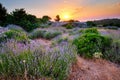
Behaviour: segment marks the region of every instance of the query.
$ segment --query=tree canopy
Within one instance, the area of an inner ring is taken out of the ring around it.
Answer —
[[[60,21],[60,16],[58,14],[55,19],[55,21],[59,21],[58,22]]]
[[[4,8],[0,2],[0,24],[3,25],[3,23],[4,23],[6,19],[7,11],[5,7]]]

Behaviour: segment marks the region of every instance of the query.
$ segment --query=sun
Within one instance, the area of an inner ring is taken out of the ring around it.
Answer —
[[[69,19],[70,17],[70,16],[66,14],[62,17],[64,17],[64,19]]]
[[[67,13],[63,13],[61,16],[62,20],[70,20],[71,19],[71,15]]]

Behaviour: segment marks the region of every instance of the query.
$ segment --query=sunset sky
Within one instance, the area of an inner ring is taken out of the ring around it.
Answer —
[[[7,8],[8,12],[12,12],[15,9],[21,8],[25,8],[25,10],[29,13],[37,16],[38,17],[42,17],[43,15],[47,15],[51,17],[53,19],[54,19],[56,15],[61,15],[59,16],[63,19],[61,20],[73,19],[82,21],[98,19],[109,18],[120,18],[120,0],[0,0],[0,4],[1,3]]]

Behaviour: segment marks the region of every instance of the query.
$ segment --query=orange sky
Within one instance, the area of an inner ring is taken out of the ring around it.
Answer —
[[[54,21],[54,19],[56,15],[60,15],[61,19],[64,20],[72,19],[77,20],[83,21],[90,20],[98,19],[109,18],[120,18],[120,0],[33,0],[35,1],[31,0],[1,0],[0,2],[7,8],[8,12],[10,12],[17,8],[25,8],[25,9],[28,13],[38,16],[36,17],[41,17],[45,15],[46,15],[50,16]]]

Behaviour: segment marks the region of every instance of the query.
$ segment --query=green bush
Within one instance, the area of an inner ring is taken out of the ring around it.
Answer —
[[[89,27],[93,27],[97,25],[92,21],[88,21],[86,22]]]
[[[65,27],[67,29],[72,29],[73,27],[74,26],[70,23],[66,24],[62,26]]]
[[[97,28],[89,28],[87,29],[82,31],[82,33],[92,33],[99,34],[99,31],[98,33]]]
[[[51,39],[61,34],[61,32],[54,31],[50,31],[40,30],[36,30],[32,32],[31,32],[29,36],[29,38],[33,39],[38,38]]]
[[[105,50],[104,58],[113,62],[116,63],[120,64],[120,40],[114,40],[112,43],[111,49],[106,51]]]
[[[15,24],[19,25],[25,30],[29,32],[32,31],[32,30],[37,28],[38,26],[39,28],[39,23],[35,22],[36,23],[33,23],[27,20],[23,20],[18,23]]]
[[[46,34],[44,36],[45,39],[51,39],[61,34],[60,32],[46,32]]]
[[[30,39],[40,38],[44,36],[42,35],[44,35],[46,31],[42,30],[34,30],[36,31],[32,31],[29,36]]]
[[[93,29],[94,30],[90,29],[86,29],[88,30],[85,30],[83,34],[78,38],[73,41],[73,44],[75,44],[78,50],[78,53],[82,56],[90,58],[92,58],[94,53],[96,52],[100,52],[104,53],[106,49],[108,49],[109,48],[111,43],[111,39],[107,37],[103,36],[100,35],[100,33],[99,35],[97,31]]]
[[[5,34],[0,34],[0,43],[6,41],[6,39],[7,39]]]
[[[18,30],[10,30],[4,33],[7,39],[14,39],[18,41],[27,41],[28,39],[28,37],[26,33]]]

